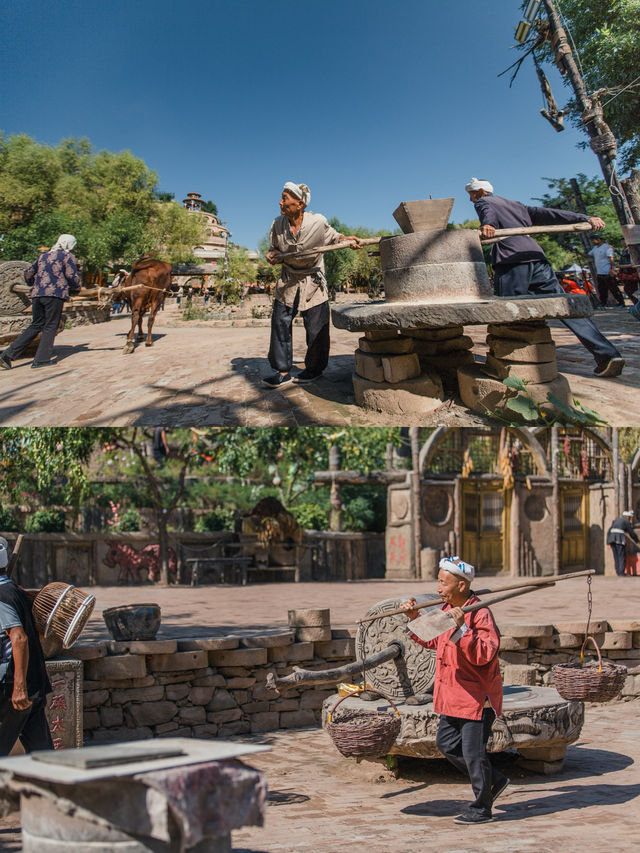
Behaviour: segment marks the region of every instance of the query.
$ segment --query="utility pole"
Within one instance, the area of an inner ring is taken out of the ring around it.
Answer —
[[[552,0],[542,0],[549,23],[549,34],[556,65],[561,73],[567,76],[571,84],[580,110],[583,124],[590,138],[590,146],[598,158],[617,216],[623,228],[624,236],[635,264],[640,264],[640,238],[637,228],[629,227],[635,224],[622,184],[615,171],[615,160],[617,152],[617,142],[604,118],[602,106],[598,97],[590,96],[578,69],[564,29],[561,24],[560,18]]]

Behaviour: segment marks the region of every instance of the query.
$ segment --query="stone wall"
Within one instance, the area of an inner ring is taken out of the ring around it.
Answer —
[[[300,687],[278,694],[266,686],[267,673],[275,671],[278,676],[288,675],[295,666],[313,669],[335,668],[354,660],[355,641],[349,630],[332,630],[330,641],[299,641],[294,630],[248,636],[234,635],[78,646],[66,654],[67,658],[76,656],[84,662],[84,718],[85,744],[165,736],[222,737],[320,725],[323,700],[336,691],[333,685]],[[552,624],[503,623],[500,658],[505,684],[552,685],[551,667],[556,663],[575,661],[584,638],[584,621]],[[640,696],[640,620],[614,620],[594,620],[590,626],[605,658],[629,669],[622,696]]]

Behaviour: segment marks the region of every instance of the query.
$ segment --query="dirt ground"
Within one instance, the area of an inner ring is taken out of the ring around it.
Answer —
[[[401,760],[398,779],[376,764],[342,759],[325,733],[319,730],[280,731],[247,740],[269,744],[273,749],[246,762],[266,772],[270,791],[265,826],[245,828],[232,833],[234,853],[341,853],[346,849],[365,850],[369,853],[555,853],[635,853],[640,847],[640,825],[637,798],[640,793],[640,700],[587,706],[585,727],[578,742],[570,747],[562,774],[549,778],[519,770],[510,752],[495,758],[513,782],[496,805],[494,822],[475,828],[457,826],[451,821],[469,799],[470,787],[445,761]],[[198,588],[120,587],[93,587],[98,603],[81,643],[109,638],[100,612],[111,605],[154,600],[161,605],[163,622],[158,637],[254,632],[286,627],[288,608],[330,607],[333,628],[349,628],[377,600],[435,590],[435,582],[364,581],[349,583],[279,583],[242,586],[203,586]],[[497,622],[549,622],[586,619],[586,582],[579,578],[494,606]],[[593,582],[594,618],[636,618],[640,612],[640,578],[596,577]],[[20,850],[19,815],[0,820],[0,851],[14,853]]]
[[[0,371],[0,423],[7,425],[52,426],[161,425],[170,426],[287,426],[320,424],[333,425],[396,425],[398,417],[363,410],[354,403],[352,377],[358,335],[333,328],[329,366],[321,379],[304,387],[291,383],[280,389],[267,389],[260,380],[272,372],[266,357],[269,346],[268,320],[248,320],[236,325],[223,321],[181,323],[176,306],[170,303],[156,318],[153,348],[139,345],[131,356],[121,354],[131,320],[122,313],[107,323],[64,330],[56,339],[57,364],[34,372],[29,369],[30,359],[18,360],[11,371]],[[612,308],[595,313],[593,320],[628,360],[624,373],[617,380],[593,377],[594,362],[578,341],[559,321],[550,321],[560,370],[567,376],[574,396],[613,425],[622,426],[640,423],[640,325],[626,309]],[[403,425],[471,426],[489,421],[472,413],[453,399],[428,416],[403,416]],[[486,326],[470,326],[464,331],[473,338],[476,361],[486,357]],[[294,327],[294,365],[302,369],[306,342],[303,327]]]

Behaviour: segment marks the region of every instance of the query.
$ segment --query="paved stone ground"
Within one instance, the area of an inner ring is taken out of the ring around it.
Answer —
[[[549,778],[525,772],[513,764],[511,753],[495,759],[513,782],[495,807],[495,822],[473,829],[451,823],[469,799],[469,785],[443,761],[402,760],[398,779],[375,764],[349,762],[339,755],[325,733],[319,730],[279,731],[248,740],[272,745],[272,750],[247,762],[266,772],[270,790],[265,827],[241,829],[233,834],[234,853],[342,853],[346,849],[366,849],[367,853],[552,853],[604,853],[614,848],[617,853],[636,853],[640,844],[637,798],[640,793],[640,700],[588,706],[582,737],[570,747],[563,773]],[[108,638],[100,612],[108,606],[144,601],[158,601],[164,614],[160,637],[256,631],[285,627],[288,608],[331,607],[332,627],[349,627],[374,603],[386,598],[436,590],[433,582],[366,581],[350,583],[284,583],[190,588],[130,587],[93,587],[98,603],[81,642]],[[586,583],[579,579],[559,583],[555,587],[496,605],[494,611],[499,621],[583,620],[586,615]],[[640,578],[595,577],[593,584],[595,618],[635,618],[640,610]],[[0,820],[0,850],[7,853],[20,852],[19,815]]]
[[[364,411],[355,405],[351,378],[357,335],[333,328],[330,364],[322,379],[303,388],[293,384],[272,391],[261,384],[261,378],[271,372],[266,358],[269,338],[268,321],[256,320],[252,326],[232,326],[224,321],[179,323],[174,305],[158,315],[152,349],[140,344],[133,355],[121,354],[130,320],[122,314],[108,323],[65,330],[57,338],[58,365],[31,372],[28,360],[20,360],[12,371],[0,371],[0,423],[8,425],[146,425],[189,426],[216,425],[395,425],[397,417]],[[592,359],[575,338],[560,322],[552,321],[552,332],[558,347],[559,369],[568,376],[574,396],[615,425],[640,424],[640,324],[624,309],[614,308],[595,314],[596,325],[619,347],[628,362],[623,376],[615,380],[594,378]],[[414,421],[406,417],[406,425],[435,425],[467,426],[487,422],[451,400],[433,414]],[[301,369],[305,350],[304,329],[294,327],[294,361]],[[484,326],[466,328],[476,342],[475,353],[482,358],[486,352]]]

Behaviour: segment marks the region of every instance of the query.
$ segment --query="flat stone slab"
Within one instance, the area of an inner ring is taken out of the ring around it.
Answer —
[[[352,378],[356,403],[367,409],[400,416],[410,413],[420,413],[427,414],[441,406],[444,399],[444,393],[441,380],[435,373],[423,372],[420,376],[395,383],[371,381],[361,377],[354,373]]]
[[[584,722],[584,703],[565,701],[554,688],[525,686],[505,685],[503,691],[503,712],[494,722],[490,739],[487,747],[489,752],[499,752],[514,748],[519,749],[553,749],[557,751],[578,739]],[[420,758],[438,758],[443,757],[436,745],[436,739],[439,717],[433,710],[432,703],[419,706],[396,702],[401,719],[401,730],[390,753]],[[337,720],[341,709],[369,711],[378,710],[391,710],[391,706],[384,700],[366,702],[356,697],[349,697],[341,703],[336,714]],[[322,725],[326,729],[328,714],[339,699],[338,693],[326,699],[323,704]]]
[[[372,302],[335,305],[331,311],[333,324],[338,328],[361,333],[367,330],[437,328],[458,324],[465,325],[482,325],[492,323],[511,323],[552,318],[588,317],[594,313],[588,297],[583,295],[569,294],[565,296],[547,297],[515,297],[505,298],[493,297],[486,300],[464,303],[435,304],[426,302],[392,302],[381,300]]]

